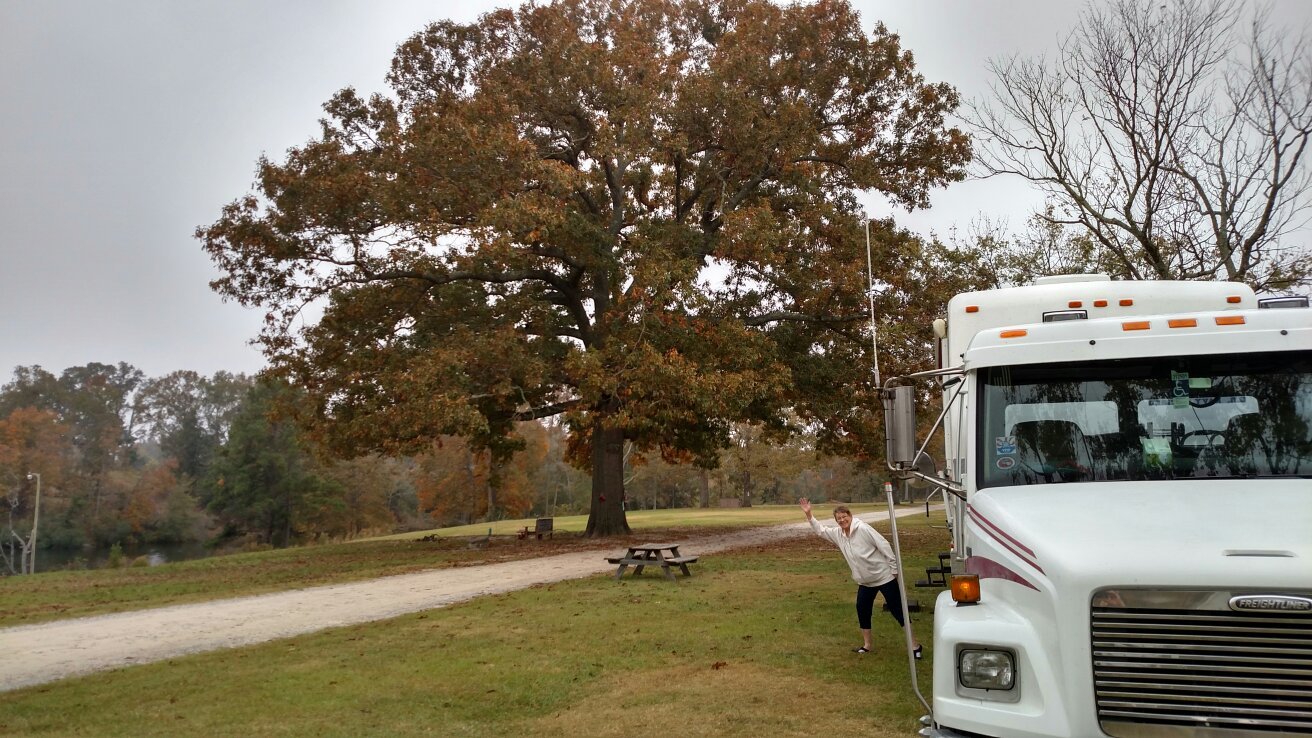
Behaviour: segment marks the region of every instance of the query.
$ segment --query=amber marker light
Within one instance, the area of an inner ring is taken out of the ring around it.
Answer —
[[[1094,306],[1099,308],[1108,306],[1108,300],[1094,300]]]
[[[1123,307],[1129,307],[1134,305],[1133,299],[1121,299],[1118,304]]]
[[[1190,328],[1197,327],[1197,323],[1196,319],[1190,318],[1185,319],[1172,319],[1168,320],[1168,326],[1171,328]]]
[[[1075,300],[1068,302],[1068,307],[1073,309],[1076,308],[1081,308],[1083,305],[1082,301]]]
[[[1122,326],[1124,331],[1148,330],[1150,327],[1150,321],[1129,321],[1127,322],[1123,322]]]
[[[1015,338],[1027,336],[1027,330],[1021,329],[1017,329],[1015,330],[1005,330],[1000,332],[1000,338]]]
[[[974,305],[970,305],[965,307],[965,313],[977,313],[979,310],[979,306]]]
[[[950,578],[950,588],[952,599],[959,604],[976,604],[981,600],[979,576],[974,574],[965,575],[955,575]]]
[[[1227,303],[1232,304],[1237,304],[1241,303],[1242,299],[1240,296],[1228,296],[1226,299]]]
[[[1215,318],[1215,323],[1218,325],[1244,325],[1246,321],[1244,316],[1219,316]]]

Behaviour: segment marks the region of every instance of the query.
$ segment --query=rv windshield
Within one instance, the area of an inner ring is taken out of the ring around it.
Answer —
[[[1257,354],[1190,356],[987,368],[980,373],[979,487],[1118,480],[1193,479],[1249,477],[1312,477],[1312,351]]]

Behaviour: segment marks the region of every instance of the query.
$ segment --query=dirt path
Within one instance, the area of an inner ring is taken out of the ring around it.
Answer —
[[[4,654],[4,667],[0,672],[0,691],[7,691],[73,676],[225,648],[254,644],[326,629],[389,618],[539,584],[612,572],[614,568],[596,550],[539,558],[386,577],[368,581],[0,629],[0,654]],[[803,522],[679,542],[684,555],[700,555],[806,535],[810,528]],[[866,521],[886,520],[887,512],[861,514]],[[917,513],[919,509],[898,510],[898,518]]]

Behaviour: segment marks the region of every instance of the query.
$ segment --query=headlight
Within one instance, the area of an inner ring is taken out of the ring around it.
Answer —
[[[1015,668],[1013,655],[1009,652],[990,650],[961,650],[958,657],[958,678],[961,686],[972,689],[993,690],[1011,690],[1015,685]]]

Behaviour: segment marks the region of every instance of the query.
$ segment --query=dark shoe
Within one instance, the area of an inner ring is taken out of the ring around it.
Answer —
[[[913,655],[916,660],[921,660],[923,657],[923,646],[917,646],[913,651]]]
[[[862,654],[869,653],[871,650],[864,647],[860,647],[858,648],[852,649],[852,653]]]

